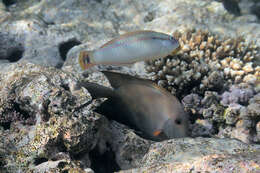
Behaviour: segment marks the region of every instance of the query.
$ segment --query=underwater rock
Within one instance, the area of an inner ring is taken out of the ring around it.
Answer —
[[[12,34],[7,32],[1,31],[0,34],[0,59],[1,61],[5,60],[5,64],[7,62],[15,62],[22,58],[24,51],[25,48],[23,46],[24,39],[23,37],[18,35],[19,34]]]
[[[231,170],[237,172],[257,172],[260,168],[260,145],[249,145],[234,139],[225,139],[203,138],[187,138],[183,139],[175,139],[158,143],[152,144],[147,154],[143,158],[142,163],[141,161],[138,168],[129,170],[121,171],[121,173],[146,172],[197,172],[206,171],[213,172],[217,170],[220,172],[227,172]]]
[[[239,0],[214,0],[218,2],[222,2],[223,5],[226,10],[232,14],[236,15],[237,16],[241,15],[241,12],[239,4]]]
[[[159,31],[166,31],[171,32],[174,30],[184,30],[188,28],[206,29],[213,33],[214,33],[223,38],[227,36],[230,37],[236,38],[238,34],[245,36],[247,42],[256,41],[258,46],[260,46],[260,42],[259,37],[260,32],[255,29],[260,27],[257,17],[249,12],[244,12],[244,6],[241,7],[241,16],[237,16],[229,12],[222,3],[224,1],[229,1],[227,0],[217,0],[222,2],[217,2],[210,0],[203,1],[199,0],[195,1],[189,0],[180,0],[172,1],[168,0],[160,3],[157,8],[153,9],[153,11],[156,11],[156,17],[150,22],[146,23],[145,29],[154,30],[159,29]],[[247,5],[250,3],[246,0]],[[173,25],[169,25],[170,22]],[[230,7],[233,8],[234,6]]]
[[[7,20],[10,15],[10,14],[7,10],[4,4],[4,2],[3,4],[1,0],[0,5],[0,23],[1,23]]]
[[[77,168],[73,168],[73,165],[69,162],[71,161],[67,160],[63,159],[65,160],[51,161],[47,161],[40,164],[36,166],[33,172],[37,173],[48,172],[60,172],[62,170],[70,172],[85,173],[94,173],[94,171],[89,168],[85,169]]]
[[[46,169],[54,168],[60,172],[71,169],[76,169],[81,170],[90,167],[91,163],[88,154],[97,144],[100,138],[101,129],[108,125],[108,121],[103,117],[91,111],[95,103],[91,101],[91,97],[87,91],[83,89],[75,90],[74,87],[79,79],[77,76],[49,67],[44,67],[31,64],[16,64],[4,66],[1,70],[0,77],[0,134],[0,146],[1,166],[4,170],[14,172],[24,171],[29,169],[34,170],[47,166]]]
[[[226,10],[230,12],[230,13],[235,15],[237,16],[241,15],[241,11],[237,0],[222,0],[222,2]]]
[[[22,20],[14,22],[12,25],[6,25],[4,29],[1,30],[0,35],[0,59],[6,60],[10,62],[28,62],[48,66],[52,66],[60,68],[63,64],[66,59],[66,55],[69,49],[74,46],[80,44],[75,34],[66,34],[60,31],[56,32],[47,30],[43,23],[36,20]],[[20,28],[23,27],[23,30]]]
[[[259,20],[260,18],[260,2],[256,2],[256,4],[252,5],[250,9],[252,14],[255,14],[258,18]]]
[[[135,134],[134,130],[128,129],[125,125],[115,122],[117,121],[112,121],[109,126],[109,130],[111,131],[111,135],[106,138],[107,143],[112,149],[112,150],[115,154],[115,158],[116,162],[121,169],[128,169],[133,168],[138,166],[143,157],[147,152],[148,151],[151,144],[155,142],[147,140],[146,140],[142,138]]]

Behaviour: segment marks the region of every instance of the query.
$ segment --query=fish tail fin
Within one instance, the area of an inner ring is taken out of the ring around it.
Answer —
[[[78,61],[82,70],[86,70],[86,69],[90,68],[95,65],[92,61],[93,58],[92,57],[93,51],[81,51],[79,54]]]

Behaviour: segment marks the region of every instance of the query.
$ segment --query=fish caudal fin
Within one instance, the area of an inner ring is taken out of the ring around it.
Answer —
[[[90,68],[96,64],[91,63],[91,61],[90,57],[92,53],[92,51],[81,51],[79,54],[78,60],[81,68],[84,70],[88,69],[89,68]]]

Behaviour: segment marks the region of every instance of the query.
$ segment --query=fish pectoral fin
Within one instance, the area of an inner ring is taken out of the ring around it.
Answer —
[[[158,138],[159,139],[163,139],[161,140],[165,139],[168,139],[167,135],[161,130],[155,130],[157,131],[153,132],[154,137]]]
[[[157,137],[158,135],[159,137],[162,132],[163,134],[163,131],[161,130],[157,130],[153,132],[153,135]]]

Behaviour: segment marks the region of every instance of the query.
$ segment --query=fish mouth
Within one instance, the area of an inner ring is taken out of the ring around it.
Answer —
[[[171,55],[175,55],[176,54],[181,50],[181,46],[179,46],[173,50],[171,54]]]

